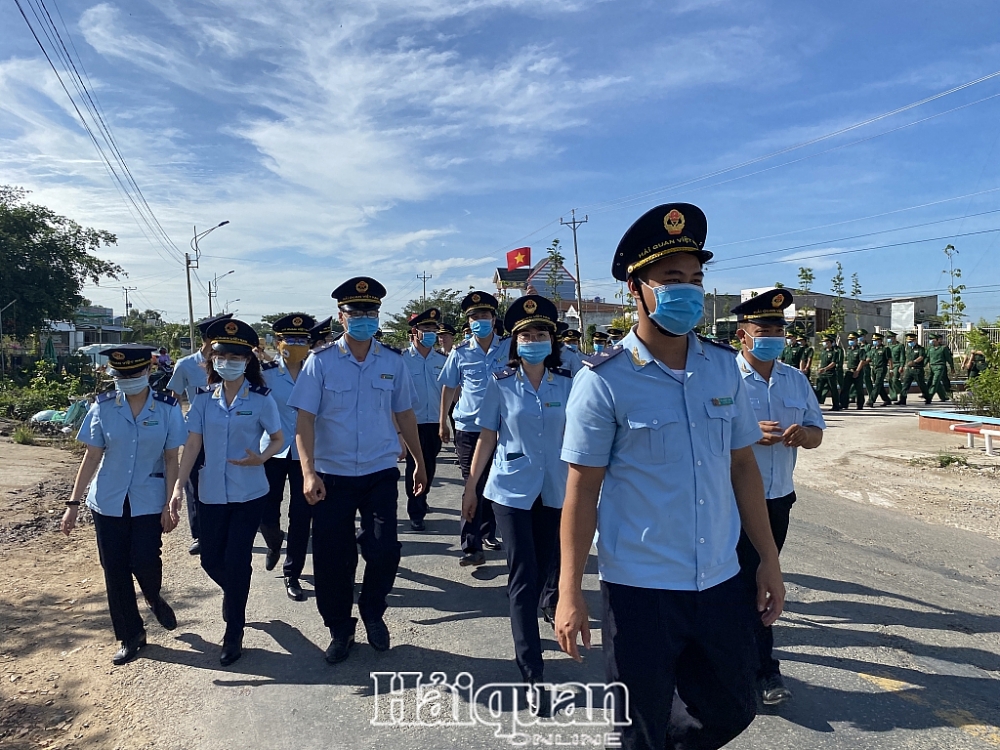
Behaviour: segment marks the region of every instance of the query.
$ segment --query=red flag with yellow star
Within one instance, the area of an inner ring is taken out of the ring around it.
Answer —
[[[506,255],[507,259],[507,270],[512,271],[522,267],[531,267],[531,254],[530,247],[522,247],[508,252]]]

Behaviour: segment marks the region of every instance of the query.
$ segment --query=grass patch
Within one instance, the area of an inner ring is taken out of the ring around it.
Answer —
[[[34,445],[36,441],[35,438],[35,434],[28,425],[22,424],[15,429],[12,435],[12,440],[16,443],[22,445]]]
[[[968,467],[968,461],[965,457],[948,453],[942,453],[937,456],[937,463],[940,468],[946,468],[950,466]]]

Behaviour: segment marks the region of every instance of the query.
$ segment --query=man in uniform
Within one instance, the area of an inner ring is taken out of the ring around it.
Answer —
[[[796,336],[796,342],[801,348],[801,354],[799,367],[799,371],[805,376],[807,380],[811,380],[811,376],[814,353],[814,348],[810,345],[809,340],[804,332],[799,332]]]
[[[403,359],[412,378],[416,400],[415,410],[419,437],[427,479],[422,493],[418,494],[414,490],[412,477],[416,464],[413,456],[407,451],[405,485],[407,496],[407,511],[413,531],[423,531],[425,527],[424,519],[428,511],[427,497],[436,472],[437,458],[442,446],[439,431],[441,400],[441,385],[438,380],[446,361],[445,355],[435,349],[442,312],[437,308],[431,308],[413,316],[409,322],[411,344],[403,354]]]
[[[817,383],[816,387],[818,402],[824,405],[827,395],[831,396],[833,412],[841,410],[840,383],[843,360],[843,352],[836,343],[836,336],[827,333],[824,337],[817,373]]]
[[[794,333],[788,332],[785,336],[785,345],[780,356],[780,361],[796,369],[800,366],[802,354],[802,346],[797,341]]]
[[[872,343],[869,349],[868,359],[871,371],[871,388],[868,393],[868,407],[875,406],[876,399],[881,398],[883,405],[891,405],[892,401],[886,388],[886,380],[892,363],[891,358],[891,353],[884,344],[883,335],[877,332],[872,334]]]
[[[862,370],[862,378],[865,391],[871,399],[872,387],[872,380],[870,356],[872,346],[868,338],[869,334],[866,329],[861,328],[856,331],[858,339],[858,346],[862,354],[865,361]]]
[[[324,655],[329,664],[345,660],[353,644],[357,621],[352,615],[358,547],[366,563],[358,607],[371,646],[380,652],[390,649],[390,634],[383,618],[399,564],[401,546],[397,538],[398,456],[400,435],[417,462],[413,478],[415,493],[421,493],[427,482],[413,405],[413,383],[399,352],[373,340],[382,299],[386,293],[384,286],[371,277],[356,277],[339,286],[331,295],[338,301],[339,319],[346,332],[337,341],[312,352],[297,380],[288,404],[298,409],[297,440],[307,502],[313,505],[313,567],[317,608],[333,638]],[[355,518],[360,512],[360,532],[355,532]]]
[[[596,331],[593,335],[592,339],[594,351],[596,353],[601,353],[609,344],[609,337],[607,333],[600,331]]]
[[[707,226],[703,212],[691,204],[670,204],[648,211],[626,232],[615,252],[611,272],[638,301],[638,323],[619,346],[592,357],[573,380],[561,457],[570,465],[561,529],[562,567],[555,627],[561,648],[578,661],[577,635],[590,645],[589,617],[580,584],[597,525],[603,607],[602,628],[607,684],[624,683],[629,699],[617,690],[614,713],[621,748],[661,750],[666,747],[720,748],[742,732],[756,715],[753,613],[736,553],[741,524],[763,561],[757,571],[756,614],[768,626],[780,615],[785,597],[777,551],[771,534],[760,473],[751,446],[763,437],[732,349],[702,340],[692,332],[704,314],[703,266],[713,255],[703,249]],[[675,689],[696,722],[672,723],[671,710]]]
[[[334,340],[332,333],[332,316],[321,321],[312,327],[309,332],[311,349],[315,349],[320,348],[330,341]]]
[[[785,324],[783,312],[794,300],[787,289],[776,289],[756,296],[732,309],[739,326],[737,333],[743,345],[737,361],[763,436],[752,448],[763,479],[771,530],[779,554],[788,533],[790,511],[797,498],[792,483],[798,448],[813,449],[821,444],[825,425],[814,391],[802,372],[775,360],[780,352]],[[773,656],[773,630],[755,617],[755,634],[759,663],[756,676],[759,695],[765,706],[781,705],[791,697],[791,692],[783,683],[778,662]],[[742,533],[737,549],[743,574],[751,595],[756,594],[756,575],[760,559],[746,535]]]
[[[844,371],[841,403],[842,409],[847,409],[853,399],[856,403],[857,409],[861,411],[864,407],[865,394],[863,387],[863,370],[867,361],[859,343],[857,333],[852,331],[848,336],[848,346],[844,358]]]
[[[562,349],[561,354],[563,366],[567,369],[574,375],[583,367],[583,356],[580,350],[581,333],[577,330],[567,328],[562,335]]]
[[[889,363],[888,367],[889,385],[888,391],[890,399],[894,404],[898,400],[901,394],[901,377],[902,369],[905,359],[905,347],[898,342],[896,333],[887,329],[883,334],[886,349],[889,354]]]
[[[179,401],[182,393],[186,396],[189,407],[199,389],[208,385],[205,363],[212,350],[212,340],[205,335],[213,322],[231,318],[233,314],[224,314],[200,320],[196,325],[203,342],[199,350],[178,360],[167,386],[174,398]],[[189,554],[194,555],[200,554],[199,527],[197,506],[199,486],[199,470],[204,464],[204,448],[202,448],[192,470],[190,478],[185,487],[189,528],[193,541],[189,548]]]
[[[931,380],[928,390],[929,396],[928,403],[932,402],[934,394],[938,396],[941,401],[948,401],[951,397],[951,386],[948,374],[949,368],[954,368],[953,352],[944,342],[944,333],[938,333],[932,336],[931,345],[926,354],[927,360],[930,367]]]
[[[905,335],[906,341],[904,347],[905,355],[903,376],[901,386],[900,398],[896,403],[900,405],[906,405],[909,389],[912,384],[916,383],[926,404],[931,404],[931,397],[928,392],[925,379],[926,349],[919,344],[915,333],[908,333]]]
[[[455,398],[457,388],[462,390],[454,414],[456,426],[454,439],[463,481],[467,481],[480,431],[476,421],[489,378],[506,367],[509,354],[508,341],[496,334],[498,302],[493,295],[482,291],[472,291],[462,300],[461,307],[472,335],[468,342],[454,349],[448,358],[440,376],[442,386],[439,430],[442,443],[450,442],[451,431],[447,416],[448,408]],[[493,550],[502,548],[496,537],[496,524],[491,502],[482,495],[489,471],[483,473],[477,488],[478,500],[475,519],[471,522],[463,519],[461,524],[462,566],[480,565],[485,562],[484,548]]]
[[[617,327],[609,326],[607,330],[608,336],[608,345],[613,346],[617,345],[623,337],[624,333],[623,329]]]
[[[456,334],[456,330],[453,326],[442,321],[437,331],[440,350],[446,357],[450,354],[454,346],[454,338]]]

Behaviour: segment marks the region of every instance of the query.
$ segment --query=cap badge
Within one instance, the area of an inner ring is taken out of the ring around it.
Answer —
[[[111,352],[111,358],[118,361],[123,360],[126,358],[125,354],[119,351]]]
[[[363,294],[368,291],[369,285],[366,281],[362,280],[357,282],[356,287],[356,292]]]
[[[664,216],[664,227],[670,236],[674,236],[678,235],[683,231],[685,224],[685,219],[682,213],[678,209],[673,209]]]
[[[302,318],[298,316],[297,316],[292,319],[292,324],[295,326],[301,326],[303,322]]]
[[[533,300],[528,299],[523,306],[526,313],[530,315],[535,313],[538,307],[537,303]]]
[[[231,335],[235,335],[238,331],[238,325],[231,321],[225,324],[224,329],[227,334]]]
[[[471,298],[474,303],[478,303],[480,302],[482,298],[480,297],[482,296],[477,293],[473,294]]]
[[[780,308],[784,302],[785,298],[783,294],[779,293],[774,296],[771,301],[771,306],[776,309]]]
[[[432,309],[429,313],[429,317],[433,319],[437,317],[437,311]]]

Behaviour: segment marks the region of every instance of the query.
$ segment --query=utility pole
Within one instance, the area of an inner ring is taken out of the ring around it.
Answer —
[[[235,273],[235,270],[231,270],[220,276],[215,273],[213,281],[209,281],[208,288],[209,317],[213,317],[213,299],[218,298],[218,281],[223,278],[231,274]],[[228,310],[224,310],[223,312],[228,312]]]
[[[195,349],[193,304],[191,281],[191,268],[198,269],[199,267],[200,251],[198,247],[198,240],[202,238],[218,228],[226,225],[230,222],[226,220],[199,234],[195,225],[190,246],[195,259],[192,260],[191,253],[185,253],[185,266],[187,282],[187,290],[189,313],[189,321],[190,353],[194,353]]]
[[[588,215],[582,220],[575,220],[575,209],[571,210],[571,221],[567,222],[560,218],[560,224],[571,227],[573,234],[574,252],[576,279],[576,292],[581,335],[586,342],[586,330],[584,320],[582,292],[578,249],[577,236],[577,228],[588,221]]]
[[[420,275],[415,276],[417,279],[422,280],[423,284],[422,302],[425,303],[426,301],[426,282],[434,276],[426,274],[426,271],[425,271]]]
[[[213,303],[212,301],[214,296],[217,296],[217,285],[214,295],[213,292],[213,281],[209,279],[208,286],[208,290],[207,294],[208,298],[208,305],[209,317],[213,317]]]
[[[127,287],[123,286],[122,289],[124,293],[125,305],[125,317],[128,317],[129,312],[132,306],[129,300],[129,292],[133,291],[137,291],[137,287]]]
[[[0,382],[5,378],[5,347],[3,339],[2,313],[15,304],[16,300],[15,299],[2,308],[0,308]]]

